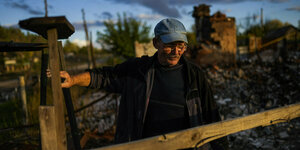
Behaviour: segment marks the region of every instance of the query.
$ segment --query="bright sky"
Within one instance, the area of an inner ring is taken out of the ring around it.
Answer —
[[[89,25],[89,29],[92,33],[93,39],[94,42],[97,37],[96,35],[97,31],[103,31],[104,27],[102,22],[107,19],[117,19],[117,14],[127,13],[128,15],[145,22],[152,27],[151,34],[153,36],[153,29],[160,20],[167,17],[173,17],[178,19],[183,22],[187,29],[187,30],[191,31],[191,27],[194,23],[194,19],[191,15],[193,7],[203,3],[211,5],[211,14],[212,14],[219,10],[224,13],[229,17],[236,17],[236,24],[244,23],[247,16],[260,15],[260,9],[263,8],[264,20],[277,19],[281,20],[283,22],[288,22],[297,27],[300,22],[300,0],[47,0],[48,6],[48,16],[65,16],[75,27],[75,32],[69,39],[82,45],[84,43],[85,36],[82,23],[82,16],[81,9],[85,9],[85,17]],[[44,0],[0,0],[0,25],[5,26],[16,26],[20,20],[27,19],[31,17],[43,17],[45,13],[44,4]],[[255,21],[259,22],[260,18]]]

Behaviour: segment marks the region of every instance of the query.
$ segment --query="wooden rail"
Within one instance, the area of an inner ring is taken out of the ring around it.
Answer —
[[[286,35],[278,37],[275,39],[271,40],[268,42],[263,44],[259,49],[265,48],[266,47],[270,45],[278,42],[287,37],[287,35]],[[290,33],[289,35],[288,33],[289,36],[296,35],[296,33]]]
[[[228,120],[206,125],[167,134],[140,140],[127,143],[104,147],[102,148],[97,148],[94,150],[122,150],[126,149],[135,150],[150,150],[181,149],[195,147],[199,147],[206,143],[219,138],[235,133],[257,127],[262,126],[267,126],[283,122],[288,122],[295,118],[300,117],[300,103],[290,105],[280,108],[278,108],[266,111],[243,117]]]
[[[41,51],[43,49],[48,47],[47,43],[26,43],[16,42],[10,41],[12,42],[0,42],[0,52],[18,52],[22,51],[20,52],[29,51]]]

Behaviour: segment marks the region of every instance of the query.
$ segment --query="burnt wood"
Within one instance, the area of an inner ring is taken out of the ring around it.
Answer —
[[[70,124],[72,137],[73,141],[73,143],[75,150],[81,150],[80,141],[80,133],[77,127],[76,117],[75,117],[73,104],[72,101],[71,92],[70,88],[62,88],[65,100],[66,108],[67,108],[67,112]],[[60,66],[61,70],[66,70],[66,65],[65,63],[63,50],[62,46],[62,42],[60,41],[58,41],[58,51],[60,62]]]
[[[73,26],[65,17],[66,16],[58,16],[56,17],[47,17],[31,18],[24,20],[19,21],[19,26],[24,29],[29,30],[38,34],[42,36],[46,39],[48,39],[47,34],[47,30],[55,28],[56,30],[57,28],[58,39],[65,39],[72,35],[73,34],[75,30]]]
[[[0,42],[0,52],[11,52],[28,51],[39,51],[43,49],[48,47],[48,44],[46,43],[23,43],[17,42],[19,43],[14,42],[10,41],[12,42]]]
[[[47,77],[46,73],[48,66],[49,54],[44,50],[42,50],[41,61],[41,73],[40,82],[41,80],[40,85],[40,105],[42,106],[46,105],[47,99]]]

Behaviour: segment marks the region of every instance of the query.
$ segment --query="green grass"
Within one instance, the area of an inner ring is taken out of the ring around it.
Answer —
[[[14,126],[18,126],[22,124],[23,117],[22,106],[21,101],[14,99],[15,100],[10,100],[0,104],[0,128],[6,128]]]
[[[22,128],[25,124],[25,114],[23,111],[22,102],[21,98],[17,96],[15,99],[12,99],[2,103],[0,103],[0,129],[9,129],[7,130],[0,130],[0,150],[2,146],[7,147],[4,145],[24,145],[22,144],[38,145],[39,133],[38,118],[39,94],[39,86],[36,85],[26,90],[27,105],[28,117],[28,125],[36,124],[37,125],[29,128]]]
[[[16,96],[16,97],[5,102],[0,103],[0,149],[22,149],[22,147],[32,147],[28,149],[38,149],[40,135],[39,134],[39,122],[38,118],[40,102],[40,87],[38,82],[37,84],[32,86],[26,87],[27,108],[28,114],[28,125],[35,125],[28,128],[23,128],[25,121],[25,115],[23,111],[22,102],[20,96]],[[83,87],[76,86],[71,88],[72,89],[71,96],[73,101],[74,109],[80,108],[84,104],[82,104],[77,100],[80,96],[88,93],[94,91]],[[51,85],[51,81],[48,79],[47,86],[47,105],[53,105]],[[11,79],[16,78],[21,74],[18,73],[11,73],[0,76],[0,80],[7,80]]]

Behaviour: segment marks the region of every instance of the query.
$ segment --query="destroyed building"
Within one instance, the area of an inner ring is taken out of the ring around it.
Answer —
[[[265,35],[266,36],[260,37],[250,36],[248,42],[249,45],[248,50],[249,53],[253,53],[257,51],[255,50],[268,50],[266,49],[278,50],[282,48],[284,48],[287,50],[299,50],[299,46],[297,42],[297,41],[299,38],[300,34],[299,30],[295,27],[291,25],[288,25],[269,32]]]
[[[143,55],[152,56],[154,55],[156,51],[157,51],[155,47],[153,46],[152,41],[148,43],[139,43],[137,40],[135,43],[135,56],[138,57],[142,57]]]
[[[299,50],[299,43],[297,43],[298,38],[300,35],[300,30],[295,27],[291,25],[289,25],[270,32],[265,35],[262,39],[262,48],[267,49],[274,49],[274,50],[278,49],[283,46],[286,47],[286,50]]]
[[[236,50],[236,31],[235,18],[231,17],[225,17],[227,16],[219,11],[214,14],[210,17],[210,10],[209,5],[202,4],[194,7],[193,17],[195,18],[196,31],[197,41],[199,42],[203,42],[212,44],[218,46],[222,52],[234,54],[235,56]]]
[[[295,27],[291,25],[288,25],[283,27],[270,31],[267,33],[262,37],[251,36],[246,40],[245,40],[248,45],[249,46],[240,46],[238,47],[238,51],[240,55],[246,55],[248,59],[254,56],[255,58],[258,53],[262,62],[272,62],[281,59],[285,60],[286,58],[287,53],[291,51],[299,51],[300,49],[299,38],[300,40],[300,30]]]

